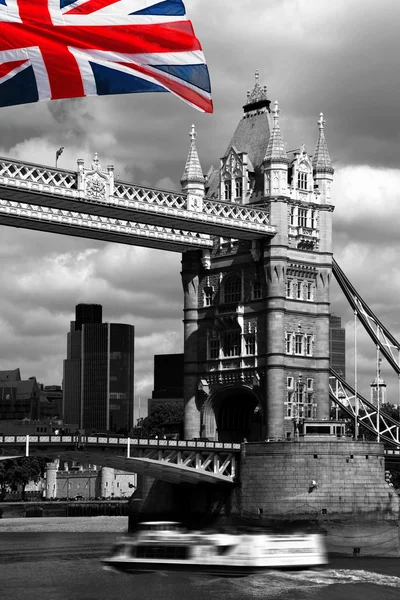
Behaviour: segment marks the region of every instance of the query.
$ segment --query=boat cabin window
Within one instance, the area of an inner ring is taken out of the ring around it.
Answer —
[[[174,546],[170,545],[166,546],[161,546],[144,545],[136,547],[136,557],[139,558],[164,559],[188,559],[188,547],[184,546]]]

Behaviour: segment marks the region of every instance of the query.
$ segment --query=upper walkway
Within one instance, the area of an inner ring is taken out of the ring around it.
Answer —
[[[202,198],[194,195],[136,185],[114,179],[113,167],[102,170],[96,154],[91,168],[85,168],[82,160],[78,160],[78,171],[69,171],[0,157],[0,224],[51,231],[58,233],[134,244],[181,252],[190,249],[211,249],[213,244],[210,235],[250,240],[275,235],[277,229],[269,223],[269,210],[265,207],[238,204]]]

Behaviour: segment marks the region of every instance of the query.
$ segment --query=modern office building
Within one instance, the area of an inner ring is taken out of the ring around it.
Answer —
[[[133,422],[134,381],[134,327],[126,324],[102,323],[102,307],[98,305],[89,305],[81,304],[76,306],[76,318],[71,324],[67,345],[67,358],[64,362],[63,395],[63,412],[65,422],[78,422],[80,429],[99,432],[108,431],[120,432],[131,429]]]
[[[180,403],[183,407],[183,389],[184,367],[184,355],[183,354],[163,354],[154,356],[154,388],[152,394],[152,398],[148,400],[148,414],[150,415],[155,406],[165,402],[175,402]]]
[[[387,386],[385,381],[379,376],[374,378],[370,385],[370,400],[372,404],[376,407],[378,406],[378,398],[379,400],[379,406],[387,403]]]
[[[346,332],[341,323],[341,317],[336,316],[331,314],[329,318],[329,345],[330,367],[345,380],[346,375]]]

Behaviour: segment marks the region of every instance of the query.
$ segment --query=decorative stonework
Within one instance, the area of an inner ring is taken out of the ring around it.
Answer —
[[[109,202],[114,192],[114,167],[110,165],[106,170],[102,170],[97,153],[94,156],[92,164],[90,169],[85,169],[83,160],[79,158],[77,173],[78,177],[77,186],[80,194],[84,199]]]

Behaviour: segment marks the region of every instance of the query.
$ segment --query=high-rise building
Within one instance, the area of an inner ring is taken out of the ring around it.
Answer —
[[[85,305],[81,304],[76,306],[76,317],[68,334],[67,349],[67,358],[64,362],[63,397],[63,413],[65,422],[78,422],[81,429],[100,431],[117,431],[129,430],[133,424],[134,378],[134,326],[124,324],[102,323],[102,307],[98,305]]]
[[[153,407],[162,403],[166,403],[177,402],[183,406],[183,389],[184,367],[184,356],[182,352],[181,354],[163,354],[154,356],[154,389],[152,393],[152,397],[148,402],[148,415],[152,412]]]
[[[345,328],[342,328],[341,317],[336,316],[331,314],[329,318],[329,343],[330,367],[345,380],[346,375],[346,341]]]
[[[371,403],[376,407],[378,406],[378,397],[379,399],[379,407],[383,404],[387,403],[387,389],[386,382],[380,377],[375,377],[370,386],[371,389],[370,398]]]

